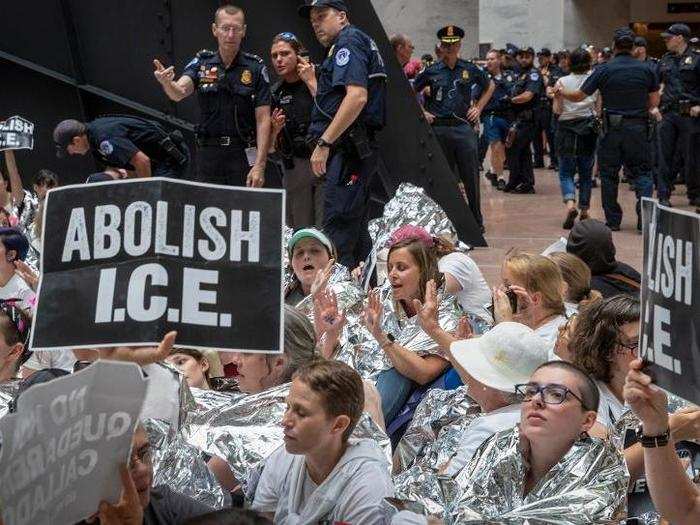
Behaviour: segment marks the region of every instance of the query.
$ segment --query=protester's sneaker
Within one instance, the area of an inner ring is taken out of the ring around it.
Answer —
[[[506,191],[506,183],[504,179],[498,179],[496,187],[497,190],[502,191]]]
[[[489,170],[485,173],[485,177],[489,180],[492,186],[495,187],[497,186],[497,175]]]

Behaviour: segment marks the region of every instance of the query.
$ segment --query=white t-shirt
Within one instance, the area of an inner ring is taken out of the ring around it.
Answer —
[[[24,310],[29,310],[33,308],[33,301],[36,295],[35,293],[23,279],[16,274],[14,274],[8,282],[4,286],[0,287],[0,300],[15,299],[19,299],[18,306]]]
[[[306,470],[303,456],[290,455],[282,444],[267,460],[255,492],[252,510],[263,513],[274,513],[274,524],[279,525],[298,525],[316,523],[325,520],[358,524],[382,523],[384,519],[383,503],[384,497],[393,497],[394,491],[387,462],[376,442],[367,438],[350,442],[346,451],[327,478],[318,487],[311,481]],[[298,468],[303,468],[301,486],[295,486],[299,473]]]
[[[466,312],[481,318],[489,323],[493,323],[493,319],[486,305],[492,304],[492,293],[482,273],[476,263],[465,252],[452,252],[442,257],[438,263],[438,268],[441,273],[450,273],[461,286],[461,290],[455,294],[462,309]]]
[[[557,315],[533,331],[538,335],[547,341],[550,346],[550,353],[552,353],[558,336],[560,326],[566,323],[567,319],[564,315]]]
[[[597,421],[602,425],[608,428],[612,428],[626,410],[624,405],[612,392],[604,382],[600,381],[596,381],[599,389],[600,397],[600,401],[598,410]]]
[[[600,94],[597,90],[593,95],[587,96],[582,102],[572,102],[562,98],[562,112],[558,119],[561,121],[572,120],[580,118],[592,117],[595,113],[595,108],[597,100]],[[583,74],[576,74],[572,73],[561,78],[558,82],[561,83],[566,91],[575,91],[579,89],[586,79],[590,76],[590,72]]]
[[[482,443],[496,433],[514,427],[520,420],[521,406],[520,402],[515,404],[500,408],[476,418],[468,428],[463,433],[460,440],[460,446],[457,452],[450,462],[445,473],[452,477],[456,476],[467,464],[471,459],[478,448]]]
[[[75,356],[71,350],[54,350],[50,351],[34,351],[26,362],[22,366],[30,369],[36,371],[49,368],[57,368],[72,372],[76,360]]]

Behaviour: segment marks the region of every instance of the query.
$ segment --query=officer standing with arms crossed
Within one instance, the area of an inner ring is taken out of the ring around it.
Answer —
[[[240,46],[246,32],[245,15],[240,8],[230,5],[223,5],[217,9],[211,31],[218,42],[218,52],[203,50],[186,66],[182,76],[174,81],[174,66],[165,68],[158,60],[154,60],[154,75],[169,98],[177,103],[197,91],[201,114],[200,121],[196,129],[198,179],[204,182],[253,187],[263,187],[270,140],[271,119],[270,110],[271,99],[268,73],[261,58],[241,50]]]
[[[323,230],[331,237],[338,251],[340,263],[352,269],[370,253],[371,241],[367,228],[367,210],[370,194],[370,181],[377,170],[378,154],[374,136],[385,124],[386,71],[378,49],[373,39],[349,23],[347,6],[343,0],[314,0],[298,9],[301,17],[309,19],[319,42],[328,49],[327,55],[317,70],[317,86],[308,134],[312,152],[310,160],[312,170],[317,177],[325,177]]]
[[[503,191],[521,194],[535,194],[534,186],[535,182],[532,159],[531,146],[535,131],[535,110],[544,91],[542,76],[537,69],[533,67],[534,57],[534,50],[531,46],[517,51],[517,59],[519,66],[518,78],[513,86],[510,101],[515,112],[515,121],[509,132],[509,145],[506,152],[509,171],[509,181]]]
[[[458,58],[464,31],[460,28],[452,25],[440,29],[437,34],[441,48],[444,52],[443,59],[427,68],[416,77],[414,84],[414,90],[425,93],[424,114],[428,122],[432,125],[450,166],[453,171],[457,171],[464,186],[471,212],[483,233],[484,229],[480,203],[480,193],[478,171],[478,137],[471,124],[479,121],[481,113],[493,94],[495,87],[484,70],[471,62]],[[472,105],[472,89],[475,85],[480,91],[481,97]]]
[[[620,28],[614,32],[614,59],[598,66],[578,90],[569,92],[560,89],[555,92],[574,102],[579,102],[599,89],[603,103],[603,125],[604,135],[600,143],[598,154],[602,187],[602,202],[607,224],[613,231],[619,231],[622,218],[622,210],[617,199],[620,169],[623,164],[629,168],[637,197],[637,230],[641,232],[641,197],[651,197],[653,193],[651,158],[651,125],[649,112],[659,105],[659,85],[658,78],[650,67],[631,56],[635,35],[629,28]]]
[[[85,123],[71,119],[60,122],[54,130],[53,136],[58,158],[68,155],[85,155],[91,151],[97,162],[105,167],[122,168],[135,177],[143,177],[160,176],[178,178],[184,178],[190,159],[189,151],[179,131],[169,133],[157,123],[137,117],[125,116],[107,116]]]
[[[659,199],[661,203],[668,205],[674,176],[674,161],[679,154],[683,159],[683,170],[687,187],[687,195],[691,205],[700,206],[700,156],[698,140],[700,133],[700,119],[696,118],[700,110],[700,53],[691,49],[688,43],[691,36],[690,29],[685,24],[675,24],[662,34],[668,50],[659,63],[660,79],[664,86],[660,107],[663,118],[659,132],[661,147],[659,182]]]

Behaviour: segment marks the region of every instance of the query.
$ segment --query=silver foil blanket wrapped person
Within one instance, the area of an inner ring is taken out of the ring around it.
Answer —
[[[483,523],[491,520],[506,523],[542,522],[559,525],[617,523],[626,517],[626,496],[629,477],[622,453],[609,442],[587,437],[576,442],[558,463],[524,496],[524,482],[528,466],[520,447],[520,432],[518,426],[495,434],[481,445],[470,462],[456,478],[458,490],[446,513],[447,523]]]
[[[237,480],[244,483],[252,469],[283,444],[283,428],[280,424],[286,407],[286,400],[290,386],[290,382],[252,395],[232,395],[224,402],[224,398],[209,395],[207,401],[215,401],[205,408],[204,397],[195,390],[195,397],[198,407],[191,415],[182,431],[187,442],[202,451],[226,460]],[[365,413],[353,433],[353,437],[369,437],[375,439],[386,452],[388,469],[391,459],[391,450],[389,438]]]
[[[442,518],[446,504],[439,473],[459,449],[460,439],[465,430],[481,413],[480,407],[468,396],[466,385],[454,390],[445,390],[435,389],[428,392],[417,408],[411,423],[397,447],[394,456],[394,480],[396,498],[419,503],[428,514]]]
[[[380,372],[393,368],[393,364],[381,349],[378,343],[358,318],[348,318],[348,340],[341,347],[335,358],[354,368],[364,379],[375,380]],[[420,355],[440,355],[438,344],[423,331],[418,322],[418,316],[408,319],[396,311],[390,282],[386,281],[382,286],[378,288],[380,300],[383,306],[382,329],[396,338],[396,343]],[[438,292],[439,309],[438,318],[440,326],[448,332],[455,332],[460,318],[463,314],[454,296],[446,294],[442,288]]]

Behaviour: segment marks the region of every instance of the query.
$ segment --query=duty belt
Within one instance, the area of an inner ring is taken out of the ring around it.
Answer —
[[[454,117],[435,117],[432,124],[434,126],[441,126],[454,127],[462,125],[467,124],[467,122]]]
[[[214,137],[210,137],[196,136],[196,142],[197,146],[222,146],[224,147],[233,145],[235,146],[239,146],[243,145],[241,141],[236,137],[224,136]]]

